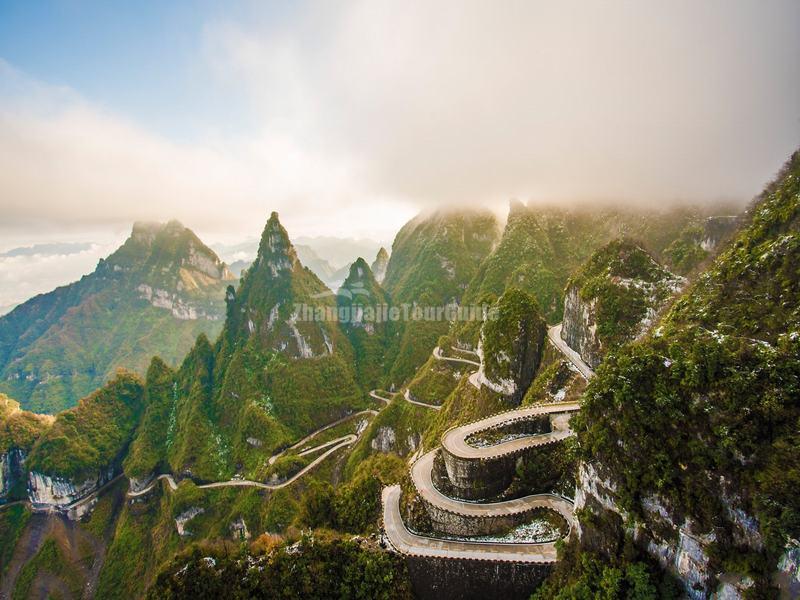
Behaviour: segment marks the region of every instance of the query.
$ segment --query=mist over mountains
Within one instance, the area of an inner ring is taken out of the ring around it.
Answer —
[[[797,271],[800,155],[796,153],[749,211],[733,216],[695,207],[662,211],[565,209],[512,202],[504,225],[490,210],[427,210],[400,227],[389,251],[353,261],[338,295],[307,265],[275,211],[267,220],[253,260],[238,280],[211,249],[181,223],[136,223],[125,243],[78,282],[30,300],[0,319],[0,532],[2,564],[12,565],[0,585],[20,596],[33,582],[46,583],[42,562],[55,552],[59,582],[112,598],[142,597],[197,584],[224,593],[251,585],[297,590],[297,572],[326,572],[334,585],[392,598],[434,597],[430,576],[447,581],[448,598],[469,590],[555,600],[559,590],[614,589],[673,599],[689,591],[698,598],[792,588],[797,531],[793,424],[797,419]],[[370,319],[379,304],[416,308],[480,306],[475,319]],[[491,562],[513,551],[514,577]],[[332,266],[307,246],[303,253],[321,270]],[[347,320],[308,317],[300,307],[311,307],[309,314],[348,314]],[[88,558],[101,567],[89,573],[78,566]],[[744,551],[753,562],[733,560]]]
[[[330,288],[336,290],[345,281],[351,264],[361,257],[371,261],[376,257],[382,245],[375,240],[319,236],[313,237],[301,236],[294,239],[294,246],[302,263],[309,268]],[[218,244],[212,245],[220,256],[230,264],[232,272],[238,276],[251,264],[256,255],[259,241],[254,239],[232,244]]]
[[[0,600],[779,600],[800,594],[800,0],[378,0],[255,2],[251,0],[124,3],[5,0],[0,3]]]

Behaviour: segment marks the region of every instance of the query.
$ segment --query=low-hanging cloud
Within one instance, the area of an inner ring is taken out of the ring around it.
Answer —
[[[391,192],[428,206],[443,202],[488,202],[513,196],[546,200],[603,198],[651,203],[751,197],[800,141],[800,5],[793,1],[619,2],[592,1],[491,3],[479,1],[394,2],[371,0],[349,3],[345,10],[327,10],[314,3],[302,25],[280,35],[262,36],[258,30],[230,24],[211,31],[214,54],[230,71],[239,72],[263,108],[263,119],[280,128],[283,117],[323,134],[329,152],[359,157],[373,190]]]
[[[0,229],[24,229],[92,227],[144,220],[164,220],[174,218],[213,232],[242,230],[250,234],[259,232],[258,224],[273,210],[288,211],[298,225],[315,224],[319,217],[311,213],[318,200],[327,200],[346,214],[354,209],[348,165],[342,159],[323,160],[284,135],[258,136],[244,140],[216,140],[205,143],[178,143],[113,113],[98,108],[77,95],[30,80],[7,65],[0,63],[0,81],[14,81],[14,93],[0,98],[0,180],[3,217]],[[33,96],[42,100],[32,103],[25,100]]]
[[[800,140],[800,4],[794,1],[558,2],[405,1],[364,0],[338,5],[312,2],[269,29],[250,22],[208,22],[204,28],[205,50],[197,59],[212,85],[248,102],[251,133],[179,142],[65,89],[32,80],[0,62],[0,184],[3,219],[0,230],[52,224],[54,228],[176,217],[203,232],[240,231],[255,235],[269,210],[279,210],[293,234],[335,233],[386,238],[416,210],[446,203],[498,204],[512,197],[545,201],[625,201],[657,206],[676,201],[745,200],[755,194]]]
[[[110,244],[87,243],[85,248],[71,252],[56,252],[38,251],[31,253],[15,253],[11,256],[0,255],[0,316],[11,310],[14,306],[38,294],[47,292],[58,286],[78,280],[83,275],[93,271],[99,258],[109,255],[121,240],[116,240]]]

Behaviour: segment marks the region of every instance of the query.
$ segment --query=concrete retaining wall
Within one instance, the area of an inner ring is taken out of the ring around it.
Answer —
[[[453,489],[455,497],[467,500],[480,500],[494,497],[506,490],[511,483],[514,473],[516,462],[516,456],[506,456],[499,459],[490,461],[476,460],[463,460],[451,455],[443,447],[442,451],[448,479]]]
[[[441,534],[461,536],[494,535],[501,534],[509,529],[523,524],[530,519],[534,511],[519,513],[515,514],[489,517],[468,517],[440,509],[427,503],[423,499],[422,501],[429,516],[433,530]]]
[[[550,573],[553,566],[547,565],[431,558],[406,557],[415,596],[423,600],[459,600],[501,598],[505,600],[528,599]]]
[[[467,500],[481,500],[495,497],[507,489],[513,478],[518,457],[524,453],[512,454],[492,459],[466,459],[451,455],[443,445],[441,452],[450,486],[455,497]],[[532,435],[551,432],[550,417],[545,416],[519,421],[487,431],[510,433],[521,433]]]

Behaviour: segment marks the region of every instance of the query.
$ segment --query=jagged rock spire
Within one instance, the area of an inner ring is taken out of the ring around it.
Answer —
[[[344,304],[354,303],[363,304],[374,304],[385,302],[385,293],[380,287],[372,270],[364,259],[359,257],[351,266],[347,277],[339,290],[338,297],[339,295],[338,304]]]
[[[376,279],[379,283],[383,281],[386,273],[386,269],[388,265],[389,257],[387,250],[381,246],[372,265],[371,270]]]
[[[287,231],[280,223],[278,213],[273,211],[263,231],[256,260],[257,265],[266,265],[273,277],[277,277],[282,272],[291,272],[298,263],[297,254],[289,238]]]

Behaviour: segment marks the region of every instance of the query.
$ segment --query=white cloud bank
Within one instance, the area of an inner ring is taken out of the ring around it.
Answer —
[[[237,75],[261,111],[263,122],[273,129],[300,132],[327,156],[357,157],[362,186],[428,206],[443,202],[493,202],[515,196],[545,200],[618,199],[654,204],[678,200],[696,201],[751,198],[800,140],[800,5],[796,1],[727,1],[628,2],[586,1],[544,2],[510,0],[496,4],[479,0],[402,2],[363,0],[332,8],[326,2],[309,5],[305,18],[281,32],[264,35],[257,26],[231,24],[209,27],[209,53],[220,73]]]
[[[17,256],[0,256],[0,315],[7,313],[16,305],[38,294],[47,292],[59,286],[78,280],[83,275],[94,271],[99,258],[107,256],[119,245],[119,241],[106,244],[92,244],[83,251],[64,254],[33,254]]]

